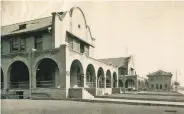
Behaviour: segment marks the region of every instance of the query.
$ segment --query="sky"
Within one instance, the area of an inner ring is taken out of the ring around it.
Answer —
[[[74,1],[59,0],[55,1],[49,0],[51,1],[31,1],[26,0],[22,1],[5,1],[1,2],[2,6],[1,7],[2,13],[1,24],[4,25],[20,22],[43,17],[50,16],[52,12],[59,11],[67,10],[74,6],[79,6],[83,11],[87,20],[87,24],[91,27],[92,36],[96,39],[95,58],[101,58],[120,57],[124,56],[133,55],[134,56],[135,66],[137,73],[141,76],[146,77],[147,74],[153,72],[157,70],[162,70],[173,73],[173,80],[175,80],[177,70],[178,81],[184,86],[184,2],[180,1],[176,2],[172,1],[153,2],[149,1],[141,1],[137,2],[129,1],[118,1],[114,2],[110,1],[82,1],[78,2]]]

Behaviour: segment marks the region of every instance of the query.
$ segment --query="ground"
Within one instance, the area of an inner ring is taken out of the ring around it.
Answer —
[[[55,100],[3,100],[1,101],[2,105],[2,114],[183,114],[184,110],[184,108],[171,107],[159,106],[145,106],[135,105],[115,104],[99,103],[79,102],[75,101]],[[172,111],[170,112],[165,112],[165,110]]]
[[[101,97],[109,97],[114,98],[118,99],[116,98],[126,99],[130,99],[145,100],[151,100],[156,101],[154,100],[159,101],[167,101],[180,102],[184,102],[184,96],[166,95],[168,96],[164,95],[159,95],[151,94],[153,95],[149,94],[149,95],[144,94],[146,95],[142,94],[111,94],[113,95],[103,96]]]

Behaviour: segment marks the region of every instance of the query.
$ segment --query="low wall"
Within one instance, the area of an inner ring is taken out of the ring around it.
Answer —
[[[112,88],[96,88],[96,96],[107,95],[108,94],[112,94]]]
[[[82,92],[82,88],[70,88],[69,91],[69,98],[81,98],[82,100],[82,95],[83,97]]]
[[[112,94],[119,93],[121,93],[121,89],[119,88],[112,88]]]
[[[29,93],[30,93],[28,89],[24,90],[18,89],[11,89],[7,91],[4,90],[0,92],[3,92],[0,94],[5,94],[12,99],[19,99],[19,96],[20,96],[24,97],[22,98],[25,99],[29,98]],[[20,95],[16,94],[16,92],[23,92],[23,95]]]
[[[109,94],[107,95],[112,94],[112,88],[105,88],[105,94]]]
[[[37,99],[45,97],[46,99],[48,96],[48,99],[62,99],[66,98],[66,89],[52,88],[37,88],[31,91],[33,99],[34,98],[39,98]]]

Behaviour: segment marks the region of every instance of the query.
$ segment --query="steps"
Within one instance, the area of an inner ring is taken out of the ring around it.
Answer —
[[[86,99],[92,99],[95,97],[93,95],[88,92],[88,91],[83,88],[70,88],[69,91],[69,98],[73,98]]]

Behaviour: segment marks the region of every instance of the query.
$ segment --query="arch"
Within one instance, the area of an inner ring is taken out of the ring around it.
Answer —
[[[116,72],[114,72],[113,75],[113,86],[114,88],[117,87],[117,82],[118,80]]]
[[[29,87],[29,70],[27,66],[24,62],[20,61],[14,61],[10,66],[8,70],[8,74],[9,80],[8,85],[9,83],[9,87],[15,89],[15,88],[28,89]]]
[[[70,70],[70,87],[73,88],[78,87],[82,87],[83,85],[83,75],[84,77],[83,67],[80,61],[78,60],[74,60],[71,65]]]
[[[128,88],[130,90],[135,89],[135,81],[132,79],[127,79],[125,82],[125,88]]]
[[[59,69],[57,64],[53,59],[49,58],[44,58],[39,61],[38,62],[36,66],[36,87],[43,88],[50,88],[55,87],[56,78],[59,77]]]
[[[2,68],[1,69],[1,91],[4,87],[4,74]]]
[[[95,87],[95,82],[96,78],[94,77],[96,77],[95,70],[94,66],[91,64],[90,63],[87,67],[86,72],[86,85],[89,87]]]
[[[97,81],[99,89],[100,88],[104,88],[105,79],[104,72],[103,68],[101,66],[98,70],[97,75],[98,80]]]
[[[106,88],[111,88],[111,74],[110,70],[107,70],[106,73]]]
[[[119,87],[124,87],[123,82],[120,78],[118,81],[119,83]]]

